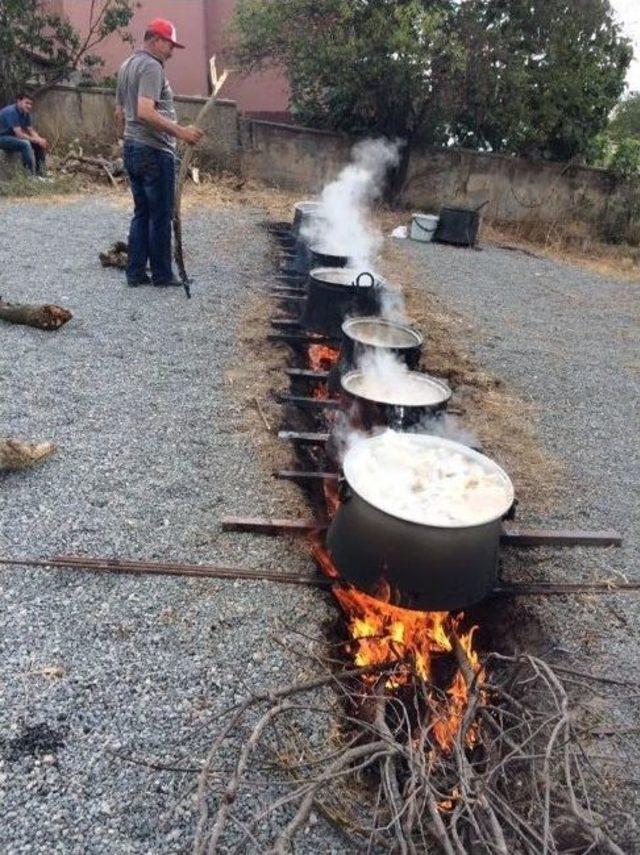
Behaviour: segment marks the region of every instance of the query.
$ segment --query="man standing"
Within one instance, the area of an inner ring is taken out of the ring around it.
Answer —
[[[195,126],[180,126],[177,121],[172,92],[165,75],[164,64],[172,56],[174,48],[184,48],[176,40],[176,31],[171,21],[156,19],[149,24],[144,37],[144,45],[122,64],[118,74],[116,100],[116,121],[120,130],[124,127],[124,162],[130,181],[134,202],[134,213],[130,228],[128,250],[127,283],[133,287],[150,282],[145,266],[149,260],[153,286],[182,285],[173,274],[171,256],[171,231],[174,199],[176,139],[195,145],[204,133]]]
[[[20,93],[17,97],[15,104],[9,105],[0,110],[0,149],[17,152],[21,154],[23,164],[30,174],[43,177],[45,162],[45,153],[48,146],[47,140],[40,136],[32,126],[31,113],[33,109],[33,100],[27,93]]]

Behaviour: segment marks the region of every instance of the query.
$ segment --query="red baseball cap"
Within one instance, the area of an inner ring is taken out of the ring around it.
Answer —
[[[175,48],[183,48],[186,47],[176,41],[177,35],[175,26],[168,20],[160,18],[156,18],[150,22],[146,30],[170,42]]]

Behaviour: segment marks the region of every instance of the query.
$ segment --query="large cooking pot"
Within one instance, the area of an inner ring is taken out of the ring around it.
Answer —
[[[481,465],[484,470],[497,476],[504,487],[504,506],[473,525],[428,525],[411,518],[411,514],[399,516],[381,500],[375,505],[366,498],[371,488],[362,482],[362,455],[371,454],[373,444],[384,440],[384,433],[362,441],[348,451],[344,459],[343,468],[347,486],[343,500],[328,530],[327,545],[331,558],[342,579],[373,595],[383,587],[391,588],[392,602],[402,607],[431,611],[457,610],[477,603],[490,594],[497,581],[497,566],[502,517],[507,513],[514,500],[513,485],[505,472],[492,460],[459,443],[425,434],[402,435],[426,448],[438,447],[460,453]]]
[[[294,213],[292,229],[293,235],[297,238],[301,236],[301,231],[305,232],[305,227],[309,225],[314,216],[317,216],[321,208],[321,203],[309,200],[306,200],[295,203],[294,208]]]
[[[384,288],[384,282],[368,272],[361,272],[355,269],[329,267],[310,270],[308,281],[308,292],[300,323],[308,331],[325,335],[334,338],[339,338],[342,325],[347,316],[355,314],[370,314],[379,311],[380,302]]]
[[[349,263],[349,259],[348,255],[344,254],[344,250],[337,252],[332,252],[316,245],[309,246],[311,266],[313,268],[343,268],[347,267]]]
[[[363,359],[377,352],[381,352],[394,355],[410,369],[415,369],[418,365],[424,341],[423,335],[413,327],[373,316],[363,316],[346,319],[341,328],[341,337],[340,358],[329,374],[328,383],[331,394],[338,394],[341,389],[341,377],[348,372],[359,368]]]
[[[362,370],[348,371],[341,378],[342,396],[348,406],[352,424],[365,430],[370,430],[377,426],[386,426],[398,430],[404,430],[419,424],[425,425],[445,410],[452,393],[447,384],[438,379],[418,371],[394,372],[393,378],[384,383],[384,388],[376,389],[376,385]]]

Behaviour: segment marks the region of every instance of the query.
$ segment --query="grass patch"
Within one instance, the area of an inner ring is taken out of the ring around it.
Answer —
[[[65,175],[52,176],[52,181],[40,181],[31,177],[25,172],[21,170],[8,179],[0,181],[0,198],[40,198],[77,193],[79,189],[79,184],[75,176]]]

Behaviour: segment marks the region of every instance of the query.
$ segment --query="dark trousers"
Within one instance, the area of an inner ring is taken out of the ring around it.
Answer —
[[[149,260],[153,284],[164,284],[172,281],[171,236],[175,179],[175,157],[171,153],[125,139],[124,152],[124,164],[129,177],[134,201],[134,214],[129,231],[127,281],[135,283],[145,275],[147,262]]]
[[[24,167],[31,173],[40,175],[43,173],[45,164],[45,151],[41,146],[34,142],[29,140],[21,139],[13,135],[0,135],[0,149],[20,153]]]

